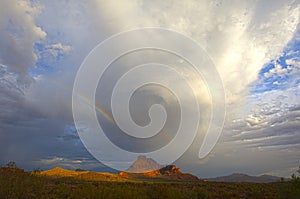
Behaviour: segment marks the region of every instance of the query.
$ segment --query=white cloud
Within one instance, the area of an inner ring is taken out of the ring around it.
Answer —
[[[44,165],[55,164],[57,164],[65,160],[63,159],[65,158],[59,157],[54,157],[50,159],[41,159],[39,162]]]
[[[268,78],[274,75],[283,76],[287,74],[291,69],[290,67],[284,68],[278,63],[276,62],[274,63],[275,67],[269,70],[268,72],[264,73],[264,77]]]
[[[33,164],[40,168],[44,168],[63,167],[69,169],[88,169],[90,170],[91,168],[98,169],[103,168],[103,164],[102,166],[100,163],[93,159],[89,159],[84,157],[74,157],[68,158],[64,157],[54,156],[55,157],[43,158],[41,159],[33,162]]]
[[[73,49],[72,48],[70,45],[64,45],[61,43],[58,43],[54,44],[46,46],[46,48],[50,53],[52,56],[56,57],[60,54],[64,54],[71,53],[69,52]]]
[[[295,58],[290,58],[292,59],[287,59],[286,62],[287,65],[290,65],[300,68],[300,60],[298,60]]]
[[[46,37],[46,33],[40,27],[35,24],[35,19],[40,12],[42,7],[36,6],[32,6],[28,1],[22,0],[5,0],[1,1],[0,14],[0,30],[1,34],[0,41],[0,57],[1,63],[10,67],[14,69],[15,71],[23,73],[27,73],[29,67],[34,66],[37,59],[37,55],[34,50],[35,43]]]
[[[108,2],[98,1],[94,9],[96,14],[92,15],[104,19],[104,23],[111,26],[113,32],[131,29],[132,28],[148,26],[156,26],[173,29],[186,34],[197,40],[209,53],[215,62],[225,85],[228,103],[232,103],[242,100],[247,92],[247,86],[257,79],[260,70],[264,64],[280,55],[283,48],[293,36],[299,22],[299,16],[300,8],[292,1],[273,1],[271,7],[264,1],[259,2],[253,1],[241,1],[229,2],[209,1],[167,2],[161,3],[157,1],[145,2],[147,1],[123,1],[122,3],[113,1]],[[285,69],[277,70],[278,73],[283,74]],[[114,25],[110,24],[110,19],[113,19]]]
[[[251,140],[255,141],[255,143],[261,146],[268,145],[278,145],[279,142],[283,144],[288,145],[292,143],[296,140],[300,138],[297,134],[298,129],[300,125],[300,121],[296,118],[300,118],[300,113],[298,107],[300,106],[299,101],[299,97],[300,92],[299,87],[295,87],[285,90],[271,91],[255,95],[248,101],[248,105],[250,109],[249,113],[245,120],[245,125],[240,125],[238,130],[234,136],[234,140],[240,140],[244,139]],[[285,136],[294,136],[294,138],[285,140]],[[271,138],[267,143],[264,139],[268,139]],[[264,99],[263,101],[260,99]]]

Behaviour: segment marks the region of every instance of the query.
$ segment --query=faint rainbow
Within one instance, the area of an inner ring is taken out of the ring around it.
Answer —
[[[114,120],[111,115],[104,110],[101,106],[96,104],[95,102],[95,104],[89,99],[82,95],[78,93],[74,92],[76,96],[77,96],[86,104],[92,108],[95,108],[97,111],[98,112],[105,118],[110,122],[113,124],[116,124]]]
[[[60,88],[74,94],[80,99],[87,105],[92,109],[95,109],[99,113],[107,120],[113,124],[117,124],[116,123],[110,114],[105,111],[100,105],[96,105],[98,104],[91,102],[93,101],[84,96],[74,91],[74,90],[72,91],[68,88],[62,85],[50,80],[51,83],[57,86],[56,87],[56,88]]]

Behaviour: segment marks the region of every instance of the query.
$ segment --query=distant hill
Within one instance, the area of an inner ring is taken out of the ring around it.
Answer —
[[[236,173],[226,176],[224,176],[213,178],[206,179],[209,181],[222,182],[248,182],[263,183],[276,182],[280,181],[281,178],[279,177],[268,175],[255,176],[251,176],[246,174]]]
[[[120,182],[125,181],[127,180],[117,174],[113,174],[106,172],[83,171],[77,171],[62,169],[64,168],[55,167],[55,168],[48,170],[36,173],[33,174],[44,176],[58,178],[74,178],[83,180],[94,181],[116,181]]]
[[[137,160],[126,170],[126,172],[131,173],[142,173],[157,170],[163,167],[163,166],[159,164],[154,160],[145,156],[138,156]]]
[[[56,167],[52,169],[39,172],[39,174],[47,176],[60,177],[70,177],[77,176],[83,173],[84,172],[79,172],[71,170],[67,170],[59,167]],[[84,171],[85,174],[88,171]]]

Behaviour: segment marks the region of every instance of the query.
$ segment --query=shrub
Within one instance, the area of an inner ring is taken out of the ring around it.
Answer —
[[[12,168],[16,169],[17,167],[17,166],[16,162],[12,161],[8,162],[6,165],[8,168]]]

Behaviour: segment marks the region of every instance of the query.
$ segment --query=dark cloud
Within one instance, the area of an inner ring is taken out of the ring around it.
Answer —
[[[25,95],[26,89],[30,84],[24,84],[24,81],[19,81],[19,74],[15,73],[9,71],[7,66],[0,65],[0,110],[1,108],[0,116],[0,120],[1,124],[12,124],[19,120],[25,120],[29,117],[35,114],[34,110],[30,110],[30,106],[29,108],[27,103],[26,105]],[[33,80],[28,77],[28,79],[31,83]]]

